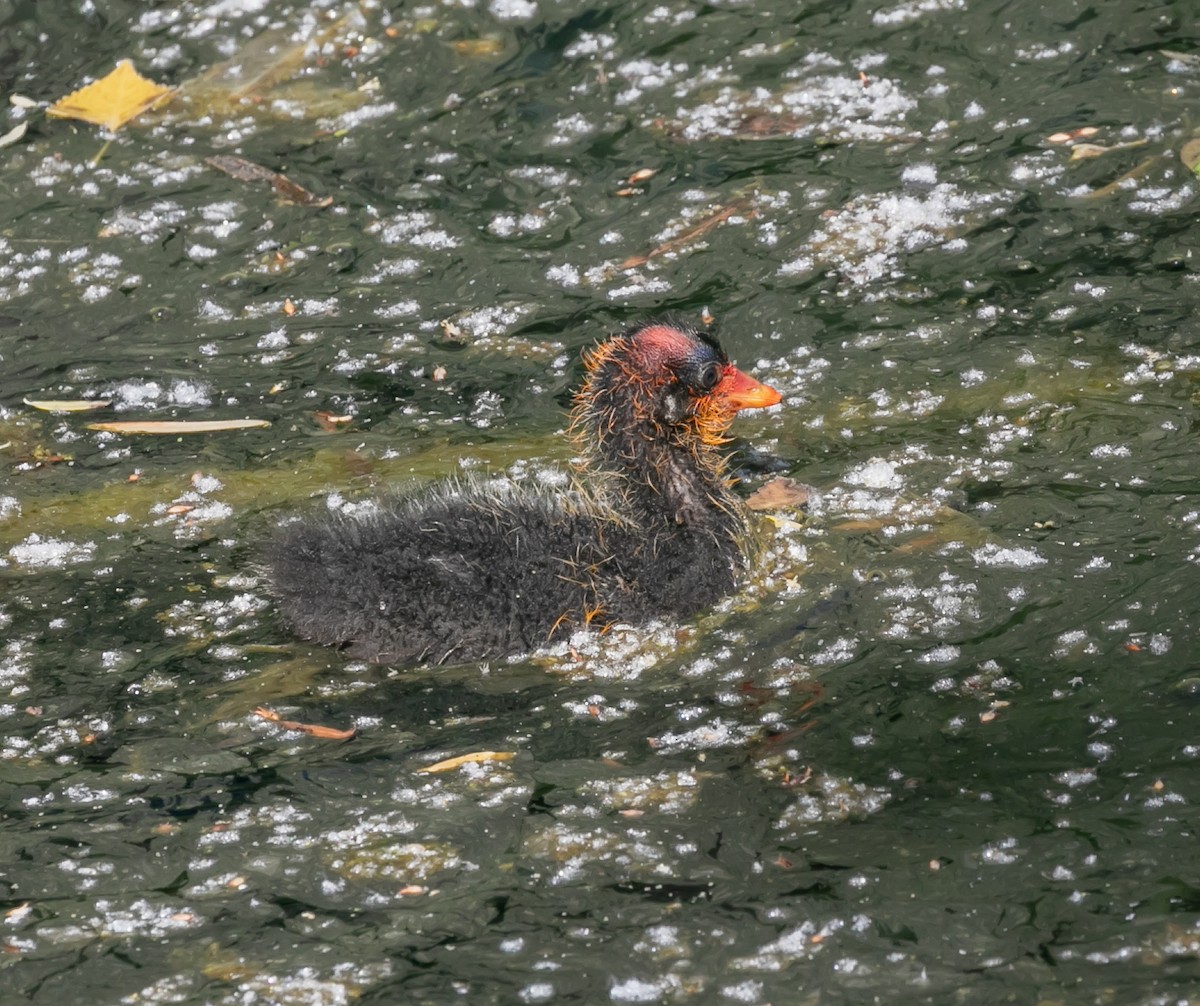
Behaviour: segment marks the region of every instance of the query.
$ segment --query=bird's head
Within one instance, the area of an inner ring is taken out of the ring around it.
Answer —
[[[736,413],[743,409],[767,407],[781,402],[781,394],[734,367],[715,338],[692,327],[672,322],[651,322],[600,344],[585,354],[586,379],[576,398],[576,419],[591,415],[605,429],[617,431],[617,424],[630,424],[674,440],[701,445],[719,445],[727,440],[726,433]]]

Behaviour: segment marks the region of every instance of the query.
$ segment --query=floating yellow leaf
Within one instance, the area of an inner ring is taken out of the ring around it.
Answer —
[[[107,75],[59,100],[47,109],[47,114],[57,117],[77,119],[116,130],[172,93],[173,89],[163,87],[139,75],[129,60],[123,60]]]
[[[95,423],[88,424],[88,429],[120,433],[177,434],[211,432],[268,427],[272,424],[266,420],[244,419],[240,420],[199,421],[119,421]]]
[[[111,404],[111,400],[36,400],[25,397],[24,404],[38,410],[57,412],[80,412],[91,411],[107,407]]]
[[[499,762],[512,760],[515,756],[515,752],[485,751],[480,751],[449,758],[417,770],[422,773],[430,774],[448,771],[469,763],[490,762]]]

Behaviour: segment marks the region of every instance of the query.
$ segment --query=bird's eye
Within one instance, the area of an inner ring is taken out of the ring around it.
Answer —
[[[699,389],[704,392],[709,392],[713,390],[719,382],[721,377],[722,371],[721,365],[714,361],[705,365],[700,372],[698,382]]]

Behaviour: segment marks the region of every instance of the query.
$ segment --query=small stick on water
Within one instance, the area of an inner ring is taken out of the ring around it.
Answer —
[[[336,740],[348,740],[355,736],[355,729],[344,730],[282,719],[279,713],[261,706],[254,709],[254,714],[275,724],[283,729],[302,732],[318,738]]]
[[[1087,200],[1094,200],[1107,197],[1113,194],[1126,182],[1139,177],[1146,173],[1150,168],[1163,155],[1155,154],[1112,182],[1080,197]]]

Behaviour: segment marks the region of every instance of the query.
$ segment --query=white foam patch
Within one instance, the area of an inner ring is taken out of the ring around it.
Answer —
[[[757,726],[730,722],[717,718],[691,730],[666,733],[654,738],[654,746],[657,752],[661,754],[702,750],[723,747],[734,747],[741,746],[758,732]]]
[[[872,16],[872,24],[878,27],[893,26],[919,20],[925,15],[947,11],[960,11],[966,8],[966,0],[910,0],[888,9],[875,11]]]
[[[1025,547],[1005,547],[990,543],[972,551],[972,556],[979,565],[1023,569],[1036,568],[1047,564],[1047,560],[1033,548]]]
[[[862,285],[901,277],[900,256],[951,241],[975,219],[981,219],[1003,199],[998,193],[967,193],[943,182],[920,194],[904,192],[869,194],[854,200],[821,224],[800,248],[800,253],[778,268],[781,276],[805,276],[823,268],[833,269],[855,284]]]
[[[488,7],[489,12],[499,20],[509,22],[530,20],[537,12],[537,4],[527,0],[491,0]]]
[[[843,480],[848,484],[877,489],[900,489],[904,484],[904,478],[897,472],[895,464],[880,458],[872,458],[868,462],[853,469],[846,473]]]
[[[615,982],[610,986],[609,993],[610,999],[615,1002],[632,1003],[650,1003],[659,1001],[664,994],[665,990],[662,984],[643,981],[635,978]]]
[[[80,543],[54,538],[43,538],[37,534],[32,534],[22,542],[10,548],[8,555],[16,563],[33,568],[58,568],[90,560],[94,555],[96,544],[91,542]]]
[[[113,400],[113,408],[119,411],[157,407],[163,404],[169,404],[188,407],[208,407],[211,403],[211,391],[205,384],[190,380],[176,380],[166,386],[155,380],[130,379],[106,390],[106,396]]]

